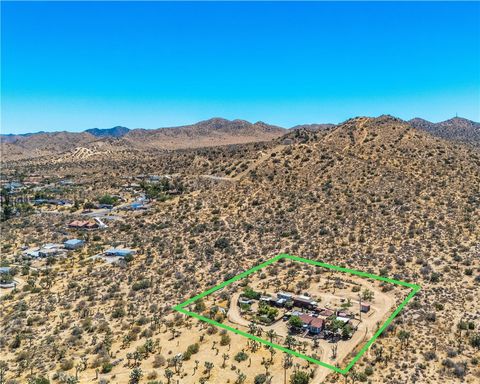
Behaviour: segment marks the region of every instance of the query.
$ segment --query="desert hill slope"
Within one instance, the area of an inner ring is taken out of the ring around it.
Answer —
[[[429,121],[419,118],[415,118],[409,121],[410,124],[416,128],[421,129],[430,133],[433,135],[450,140],[466,143],[479,147],[480,145],[480,123],[459,117],[455,117],[451,119],[437,123],[433,123]]]
[[[116,127],[104,130],[94,129],[79,133],[65,132],[41,133],[26,135],[1,135],[2,156],[3,160],[16,160],[49,156],[69,157],[68,152],[77,152],[79,148],[92,153],[96,153],[98,148],[108,146],[113,151],[125,152],[129,150],[194,148],[209,146],[235,144],[263,141],[267,141],[280,136],[285,133],[285,129],[259,122],[253,124],[243,120],[227,120],[219,117],[189,125],[169,128],[149,129],[136,129],[130,130],[124,127]]]
[[[109,220],[109,228],[96,234],[69,232],[69,236],[83,236],[87,241],[85,248],[43,269],[34,270],[21,277],[27,286],[3,300],[1,355],[11,368],[7,374],[20,380],[31,373],[24,361],[35,361],[34,357],[43,357],[34,367],[36,374],[57,372],[75,374],[63,361],[81,362],[81,357],[86,356],[86,369],[78,373],[81,382],[92,382],[99,366],[124,359],[100,375],[102,379],[126,383],[133,366],[130,356],[150,340],[158,340],[161,347],[139,357],[137,362],[143,371],[163,377],[169,364],[157,364],[161,357],[167,359],[185,352],[189,344],[199,343],[199,353],[182,363],[182,371],[173,377],[186,384],[198,383],[203,372],[195,369],[195,360],[212,362],[211,383],[236,382],[237,372],[222,364],[222,355],[246,351],[252,362],[237,363],[249,381],[266,370],[261,363],[270,355],[262,348],[253,352],[245,338],[229,333],[231,345],[221,345],[221,333],[172,312],[171,307],[215,285],[282,252],[419,284],[422,289],[354,367],[360,373],[369,369],[368,379],[373,383],[476,383],[480,374],[478,351],[470,341],[479,330],[480,266],[479,251],[480,227],[480,154],[473,148],[435,137],[389,115],[376,118],[357,117],[324,132],[297,130],[267,142],[163,151],[146,150],[124,157],[88,158],[82,162],[38,163],[33,167],[25,160],[6,164],[6,174],[68,175],[80,187],[67,189],[63,197],[78,201],[80,205],[97,199],[105,194],[130,196],[122,186],[150,175],[169,175],[183,185],[182,195],[152,202],[152,209],[136,213],[125,213],[124,221]],[[4,258],[17,260],[22,246],[63,240],[67,225],[79,212],[64,210],[56,215],[49,213],[15,217],[2,224]],[[111,265],[89,258],[101,249],[119,245],[138,249],[138,254],[125,267]],[[296,368],[313,372],[312,384],[346,381],[338,374],[326,379],[321,368],[295,358]],[[282,355],[277,353],[268,367],[274,382],[283,382]],[[303,283],[293,289],[300,293],[319,282],[299,268],[295,271]],[[326,273],[319,280],[335,283]],[[284,281],[279,281],[278,289],[284,289]],[[407,342],[399,337],[408,334]]]

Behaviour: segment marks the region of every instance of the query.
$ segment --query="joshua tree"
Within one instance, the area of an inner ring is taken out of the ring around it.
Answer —
[[[222,368],[225,368],[226,364],[226,362],[229,358],[230,357],[229,355],[224,353],[222,356],[223,361],[222,366]]]
[[[237,372],[237,378],[235,382],[235,384],[243,384],[245,381],[247,376],[239,370]]]
[[[166,369],[164,373],[164,377],[165,376],[167,380],[167,384],[170,384],[171,382],[172,377],[174,376],[174,372],[169,369]]]
[[[273,340],[275,340],[277,336],[276,332],[273,329],[269,330],[266,334],[269,339],[269,340],[272,344]]]
[[[293,346],[295,346],[296,342],[295,338],[292,336],[288,335],[285,340],[285,345],[286,345],[288,349],[292,349]]]
[[[334,345],[333,344],[331,348],[332,354],[332,359],[336,359],[337,355],[337,352],[338,346],[335,342]]]
[[[143,376],[143,373],[141,369],[137,367],[133,369],[130,375],[130,377],[129,384],[138,384]]]
[[[0,384],[5,384],[5,377],[6,373],[8,370],[8,364],[4,361],[0,361]]]
[[[284,370],[284,384],[288,383],[287,382],[287,371],[292,365],[292,359],[291,355],[285,353],[284,356],[284,358],[282,362],[282,366]]]
[[[410,339],[410,333],[404,330],[401,330],[398,335],[398,337],[401,343],[402,348],[405,342],[407,347],[408,347],[409,337]]]
[[[213,370],[214,364],[211,362],[206,361],[205,364],[205,370],[207,374],[207,378],[210,378],[211,372],[212,368]]]

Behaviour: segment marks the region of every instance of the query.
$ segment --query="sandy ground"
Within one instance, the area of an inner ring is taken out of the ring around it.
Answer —
[[[319,340],[319,348],[315,350],[320,360],[332,365],[338,364],[342,367],[347,365],[346,357],[353,351],[359,348],[372,337],[378,328],[378,324],[382,324],[393,310],[395,305],[395,298],[388,294],[384,293],[376,286],[363,279],[350,279],[357,281],[362,284],[363,288],[367,288],[374,292],[375,297],[371,303],[371,308],[369,312],[362,315],[362,319],[358,324],[358,328],[350,340],[338,342],[337,359],[332,359],[331,352],[331,344],[324,340]],[[341,299],[351,299],[352,304],[352,308],[359,308],[358,294],[349,290],[337,290],[336,294],[325,292],[319,292],[318,296],[322,298],[320,306],[335,308],[333,302],[337,302]],[[228,322],[237,328],[248,331],[248,326],[250,322],[241,316],[237,303],[241,293],[237,292],[232,296],[230,306],[227,314]],[[273,329],[279,335],[285,337],[287,334],[286,323],[280,320],[271,325],[262,325],[261,328],[268,331]],[[312,384],[321,383],[332,371],[323,367],[318,367]],[[301,340],[307,340],[310,345],[312,339],[307,339],[297,338]],[[315,290],[309,290],[314,294],[316,294]]]

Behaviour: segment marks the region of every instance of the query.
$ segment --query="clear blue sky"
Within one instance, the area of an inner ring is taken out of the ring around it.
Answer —
[[[17,133],[44,130],[82,130],[94,127],[104,128],[119,125],[148,128],[179,125],[217,116],[267,122],[287,127],[302,123],[342,121],[353,116],[391,114],[405,119],[420,116],[437,122],[456,115],[480,121],[480,3],[474,3],[357,3],[220,3],[106,2],[50,3],[2,2],[1,92],[2,98],[2,133]]]

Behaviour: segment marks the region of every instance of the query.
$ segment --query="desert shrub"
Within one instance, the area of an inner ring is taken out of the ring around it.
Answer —
[[[223,334],[221,337],[220,345],[222,346],[226,346],[226,345],[230,344],[231,340],[230,336],[226,334]]]
[[[260,374],[256,376],[255,376],[254,380],[254,384],[262,384],[266,383],[267,379],[267,376],[264,374]]]
[[[60,367],[63,371],[67,371],[73,368],[74,364],[73,360],[71,359],[65,359],[61,362]]]
[[[153,366],[154,368],[158,368],[164,366],[166,363],[166,359],[160,354],[156,354],[154,357]]]
[[[298,371],[296,372],[290,376],[290,384],[308,384],[310,380],[309,374],[303,371]]]
[[[101,372],[105,374],[105,373],[109,373],[112,370],[113,366],[111,363],[107,362],[105,362],[102,366]]]
[[[241,351],[236,354],[234,358],[236,360],[234,361],[240,362],[244,361],[248,358],[248,354],[243,351]]]

